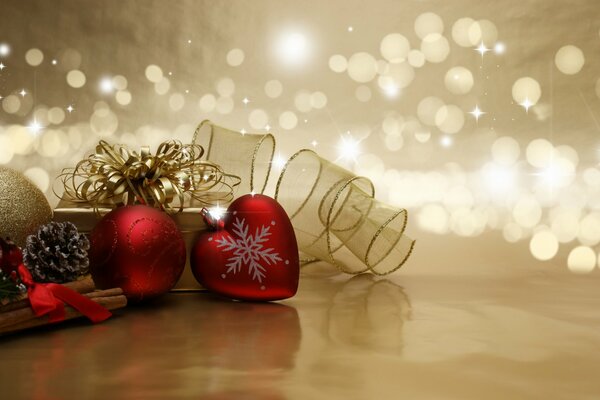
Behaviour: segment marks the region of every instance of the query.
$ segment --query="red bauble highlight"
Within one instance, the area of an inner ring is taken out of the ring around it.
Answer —
[[[173,220],[165,213],[157,209],[143,205],[136,205],[117,208],[104,216],[91,233],[90,238],[90,271],[97,287],[102,288],[120,287],[129,299],[139,301],[165,293],[174,287],[181,275],[185,265],[186,255],[184,239]]]
[[[214,231],[202,233],[191,252],[191,264],[194,275],[200,284],[211,291],[236,299],[254,301],[262,301],[279,300],[291,297],[297,292],[299,276],[299,259],[297,243],[292,225],[284,209],[272,198],[262,195],[245,195],[232,202],[220,224],[207,218],[207,222],[212,223]]]

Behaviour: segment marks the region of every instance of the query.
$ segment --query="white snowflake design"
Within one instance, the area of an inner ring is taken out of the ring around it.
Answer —
[[[248,265],[248,273],[252,275],[252,280],[256,280],[261,284],[266,275],[266,268],[264,264],[268,265],[272,265],[283,260],[273,248],[265,248],[264,244],[268,239],[271,234],[270,230],[270,226],[257,227],[254,235],[249,234],[249,227],[244,218],[240,220],[237,216],[233,226],[233,233],[238,237],[234,239],[232,235],[224,235],[215,240],[217,243],[217,248],[221,248],[223,252],[233,251],[233,255],[228,260],[226,273],[237,273],[241,271],[243,265]]]

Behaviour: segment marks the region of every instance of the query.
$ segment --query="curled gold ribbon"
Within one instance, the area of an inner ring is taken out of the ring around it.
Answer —
[[[356,176],[350,172],[320,157],[313,151],[304,149],[299,151],[288,160],[277,180],[274,197],[285,209],[292,222],[304,263],[320,260],[330,262],[346,273],[355,274],[366,272],[383,275],[393,272],[404,264],[413,250],[414,241],[404,234],[407,223],[407,210],[395,208],[376,200],[372,182],[366,178]],[[192,143],[205,142],[208,160],[212,161],[241,177],[239,190],[243,193],[253,192],[265,193],[275,150],[275,138],[270,134],[243,134],[213,124],[205,120],[200,123],[194,134]]]
[[[215,163],[201,160],[204,153],[202,146],[193,144],[185,145],[178,141],[168,141],[160,144],[154,155],[148,146],[142,147],[138,153],[121,144],[111,145],[104,141],[100,141],[94,153],[78,163],[75,168],[63,170],[59,178],[64,188],[64,195],[59,197],[72,202],[88,203],[97,213],[100,207],[112,207],[120,205],[141,203],[157,207],[168,212],[178,212],[183,209],[186,195],[205,206],[213,205],[218,202],[228,202],[232,200],[235,187],[241,182],[239,177],[226,173]]]

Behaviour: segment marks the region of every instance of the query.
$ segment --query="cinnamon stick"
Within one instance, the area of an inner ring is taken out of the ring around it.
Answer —
[[[123,294],[123,290],[120,288],[112,288],[110,289],[101,290],[97,290],[87,293],[82,294],[88,298],[109,297],[121,295]]]
[[[29,320],[38,318],[31,307],[30,307],[28,302],[25,307],[0,313],[0,333],[3,328],[16,324],[22,323]],[[111,297],[122,295],[123,292],[121,288],[111,288],[113,289],[101,290],[87,293],[83,293],[83,295],[97,302],[101,302],[101,299]]]
[[[87,293],[95,290],[95,284],[93,280],[89,274],[82,279],[70,282],[64,283],[63,285],[79,293]]]
[[[61,284],[79,293],[83,294],[91,292],[95,289],[95,285],[90,275],[88,275],[84,278],[76,281],[69,282]],[[16,310],[29,307],[31,306],[29,300],[26,296],[25,298],[5,304],[0,306],[0,313]]]
[[[43,316],[41,317],[27,320],[7,326],[0,327],[0,334],[4,334],[21,330],[50,324],[48,316]],[[118,296],[100,297],[95,297],[91,299],[109,310],[113,310],[125,307],[127,304],[127,298],[123,295],[116,295]],[[83,315],[75,309],[69,306],[65,306],[65,318],[63,321],[81,317]]]

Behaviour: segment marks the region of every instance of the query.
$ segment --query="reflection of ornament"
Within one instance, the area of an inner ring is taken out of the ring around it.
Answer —
[[[20,173],[14,170],[0,166],[0,236],[5,237],[9,237],[19,246],[24,246],[27,236],[35,232],[39,226],[50,221],[52,217],[52,211],[49,204],[43,193],[30,181]]]
[[[173,220],[166,214],[154,208],[142,205],[119,207],[104,216],[92,232],[90,236],[91,245],[89,254],[91,275],[99,288],[121,287],[128,298],[135,300],[141,300],[162,294],[173,288],[181,275],[185,264],[186,254],[184,240]]]
[[[372,275],[359,274],[344,282],[338,282],[330,291],[335,290],[335,295],[331,298],[327,320],[327,337],[333,343],[349,346],[359,346],[370,351],[386,354],[402,353],[404,346],[404,325],[410,318],[412,310],[410,300],[401,286],[390,280],[376,278]],[[351,313],[345,312],[347,310],[355,310]]]
[[[63,283],[75,280],[88,272],[89,262],[87,252],[89,248],[89,241],[84,235],[79,233],[76,226],[70,222],[51,222],[40,227],[36,234],[28,236],[23,256],[25,264],[36,282],[48,282]]]
[[[246,195],[239,198],[230,205],[222,221],[216,220],[205,213],[205,220],[216,230],[202,234],[198,240],[192,252],[192,270],[197,280],[207,289],[233,298],[245,300],[278,300],[293,296],[297,290],[299,274],[299,262],[297,245],[292,225],[282,207],[272,198],[262,195]]]
[[[272,303],[245,303],[214,300],[203,302],[202,312],[204,317],[198,320],[197,329],[203,332],[203,345],[206,350],[204,362],[212,368],[218,368],[230,370],[263,371],[279,369],[284,370],[294,368],[296,354],[300,346],[301,334],[300,322],[296,309],[282,304]],[[234,321],[237,326],[243,326],[243,329],[231,329]],[[243,353],[246,357],[239,357]]]

